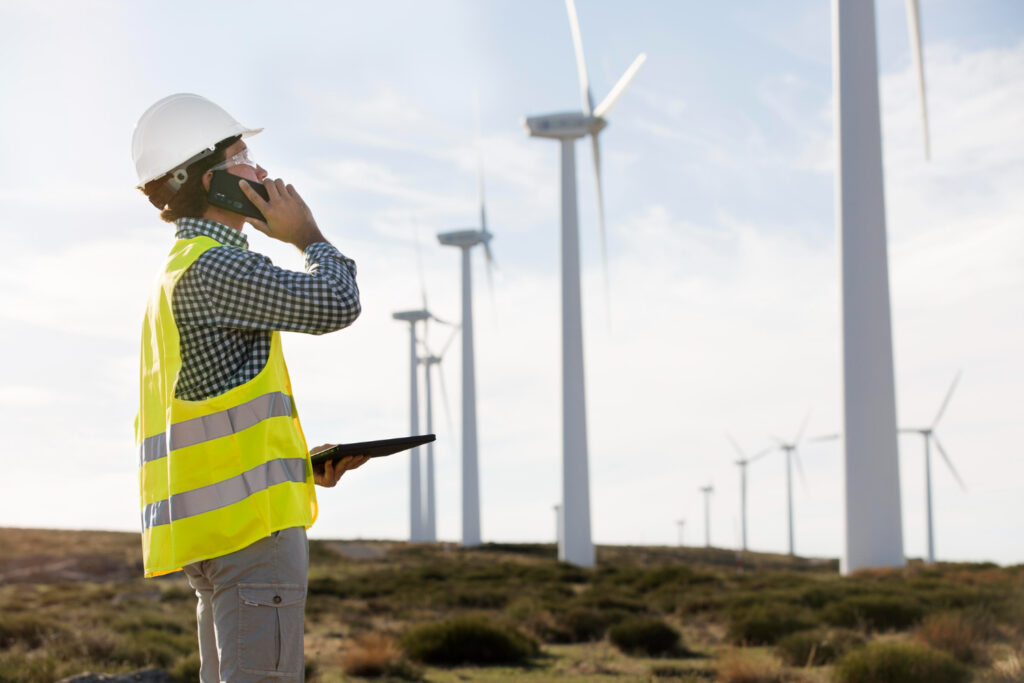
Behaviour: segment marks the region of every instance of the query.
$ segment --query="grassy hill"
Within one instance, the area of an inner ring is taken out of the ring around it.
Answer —
[[[891,668],[900,680],[1024,680],[1024,569],[983,564],[910,564],[907,568],[839,576],[837,562],[748,552],[740,563],[734,551],[700,548],[598,547],[598,569],[585,570],[558,563],[552,544],[490,544],[477,549],[380,541],[312,541],[306,633],[307,677],[310,681],[358,680],[362,675],[436,681],[533,679],[786,681],[879,680]],[[0,681],[52,681],[84,671],[114,673],[157,667],[179,680],[196,680],[195,599],[181,574],[142,580],[138,534],[0,528]],[[479,659],[489,638],[517,638],[519,662],[484,666],[451,662]]]

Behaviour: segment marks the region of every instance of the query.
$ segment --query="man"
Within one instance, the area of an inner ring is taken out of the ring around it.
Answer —
[[[176,239],[148,302],[142,334],[140,411],[136,421],[142,505],[142,542],[146,577],[183,570],[198,598],[197,613],[202,681],[303,680],[303,633],[308,561],[306,530],[316,518],[315,484],[333,488],[345,471],[360,466],[367,458],[353,457],[314,473],[298,418],[278,331],[324,334],[350,325],[360,313],[355,264],[327,242],[298,192],[251,161],[244,139],[261,131],[244,127],[215,103],[197,95],[177,94],[158,101],[142,115],[133,134],[132,149],[140,188],[176,229]],[[243,226],[247,222],[271,237],[296,246],[305,255],[305,273],[277,269],[266,257],[248,251]],[[263,221],[209,204],[207,197],[214,170],[237,175],[240,188],[262,213]],[[261,182],[269,195],[265,201],[245,180]]]

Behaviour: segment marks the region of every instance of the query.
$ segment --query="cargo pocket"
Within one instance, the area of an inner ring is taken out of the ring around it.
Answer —
[[[303,652],[304,608],[306,591],[304,586],[292,584],[239,584],[239,666],[243,671],[284,677],[300,675],[304,669]]]

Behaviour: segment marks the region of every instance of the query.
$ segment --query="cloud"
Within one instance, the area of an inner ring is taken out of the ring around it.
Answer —
[[[18,247],[7,255],[8,262],[0,275],[0,318],[19,327],[34,326],[76,335],[113,339],[135,338],[141,323],[143,303],[139,293],[147,291],[152,281],[154,268],[159,266],[167,249],[166,237],[140,232],[130,237],[118,240],[99,240],[42,250],[38,245]]]

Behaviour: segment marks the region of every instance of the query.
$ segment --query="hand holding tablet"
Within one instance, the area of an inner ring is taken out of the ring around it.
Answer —
[[[380,457],[408,450],[435,440],[436,436],[431,434],[395,438],[336,445],[311,454],[312,465],[315,473],[324,473],[326,462],[332,462],[332,470],[336,469],[339,461],[356,456],[364,456],[368,458]]]

